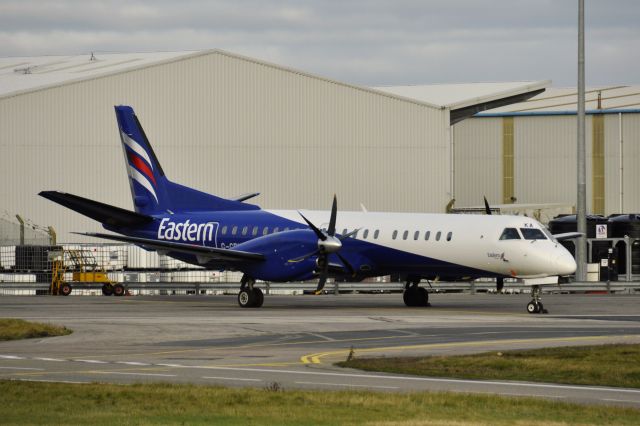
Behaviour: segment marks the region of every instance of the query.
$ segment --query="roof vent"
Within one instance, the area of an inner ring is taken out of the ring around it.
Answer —
[[[29,66],[22,67],[20,68],[16,68],[12,71],[16,72],[14,73],[30,74],[37,68],[37,65],[31,65]]]

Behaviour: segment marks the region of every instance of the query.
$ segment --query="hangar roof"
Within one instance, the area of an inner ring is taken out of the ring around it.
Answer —
[[[490,83],[469,83],[399,86],[374,87],[377,90],[419,101],[437,105],[451,110],[451,125],[479,112],[523,101],[541,93],[552,83],[549,79],[543,81],[504,82]]]
[[[100,53],[69,56],[10,57],[0,57],[0,97],[21,93],[68,82],[79,81],[126,70],[197,54],[199,52],[186,52],[125,53]]]
[[[551,88],[543,93],[523,102],[513,104],[492,110],[490,114],[523,114],[568,113],[575,114],[577,110],[577,88]],[[618,86],[589,87],[585,92],[585,107],[586,111],[611,112],[634,110],[640,110],[640,86]]]

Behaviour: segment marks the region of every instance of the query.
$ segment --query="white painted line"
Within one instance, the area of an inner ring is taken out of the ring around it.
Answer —
[[[330,386],[356,387],[369,388],[392,389],[399,389],[399,387],[387,386],[364,385],[348,384],[335,383],[313,382],[294,382],[297,384],[323,385]]]
[[[65,362],[69,360],[61,359],[52,358],[40,357],[34,357],[33,360],[49,361],[56,362]]]
[[[110,362],[98,360],[91,360],[79,359],[75,359],[72,361],[79,362],[89,363],[98,364],[107,364]]]
[[[149,366],[152,364],[140,362],[131,362],[121,361],[117,361],[116,364],[134,365],[137,366]]]
[[[185,367],[184,365],[174,364],[170,364],[160,363],[158,364],[154,364],[152,365],[159,366],[164,366],[169,367],[180,368]]]
[[[145,373],[138,373],[120,372],[104,371],[96,372],[96,373],[101,374],[107,374],[124,375],[128,375],[147,376],[168,377],[176,377],[176,375],[167,374]]]
[[[202,366],[183,366],[187,368],[216,370],[231,371],[241,371],[259,373],[267,373],[290,374],[340,377],[362,378],[367,379],[399,380],[449,383],[475,384],[480,385],[494,385],[518,387],[527,387],[557,389],[586,390],[591,390],[603,392],[612,392],[640,394],[640,389],[617,388],[609,387],[586,386],[553,384],[536,383],[514,382],[485,381],[481,380],[453,379],[422,377],[409,376],[375,375],[343,373],[319,372],[271,369],[230,367]]]
[[[239,378],[222,377],[210,376],[204,376],[201,378],[206,379],[223,380],[242,381],[260,382],[263,380],[259,379]]]
[[[603,401],[617,402],[621,402],[636,403],[636,404],[640,401],[635,400],[631,400],[617,399],[610,399],[604,398]]]
[[[40,368],[36,368],[18,367],[0,367],[0,369],[4,369],[19,370],[27,370],[40,371],[44,371],[45,369]]]
[[[27,358],[23,357],[22,357],[10,355],[0,355],[0,358],[6,359],[10,359],[23,360]]]

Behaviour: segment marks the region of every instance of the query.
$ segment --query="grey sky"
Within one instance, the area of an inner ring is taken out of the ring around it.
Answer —
[[[351,83],[368,85],[421,84],[447,82],[501,81],[552,79],[555,86],[576,86],[577,0],[535,0],[367,1],[361,0],[293,1],[173,0],[56,1],[0,0],[0,56],[28,56],[112,51],[123,52],[185,50],[217,48],[258,58]],[[586,1],[587,51],[587,85],[620,84],[640,84],[640,2],[632,0]]]

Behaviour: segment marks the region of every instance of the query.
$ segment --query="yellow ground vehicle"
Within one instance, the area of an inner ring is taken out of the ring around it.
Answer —
[[[126,288],[121,284],[110,280],[105,270],[96,260],[90,251],[81,249],[73,250],[69,249],[54,252],[50,252],[49,257],[52,263],[52,278],[50,292],[53,295],[61,295],[68,296],[72,291],[74,287],[88,287],[92,284],[102,284],[102,291],[103,295],[108,296],[113,295],[118,296],[122,296],[126,294]],[[66,278],[69,272],[72,278],[69,282]]]

